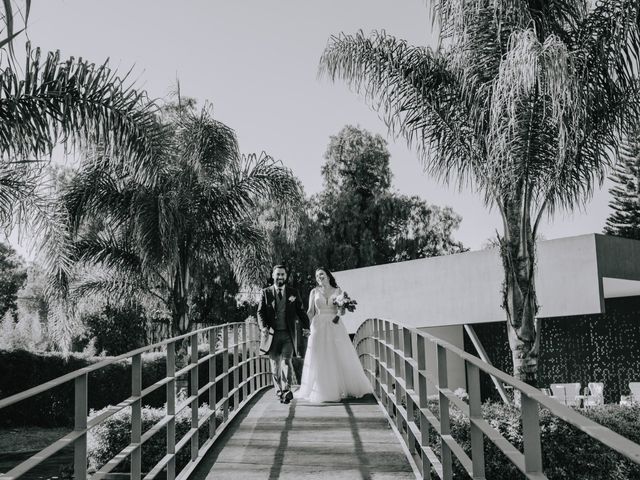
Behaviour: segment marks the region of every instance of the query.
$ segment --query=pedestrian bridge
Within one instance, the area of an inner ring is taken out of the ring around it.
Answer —
[[[68,382],[74,382],[75,426],[68,434],[0,476],[1,480],[26,477],[41,463],[66,448],[73,448],[74,478],[188,479],[238,479],[323,478],[358,479],[453,478],[453,459],[474,479],[485,479],[485,443],[492,442],[527,479],[545,479],[540,432],[540,407],[639,465],[640,445],[636,444],[449,343],[421,331],[384,320],[369,319],[360,326],[353,341],[375,390],[371,398],[333,403],[315,404],[295,400],[289,405],[279,404],[272,393],[268,358],[259,355],[258,329],[255,324],[236,323],[206,328],[94,364],[12,396],[0,400],[0,410]],[[480,381],[481,370],[519,393],[523,443],[521,447],[514,446],[481,414]],[[90,418],[87,403],[91,373],[110,364],[129,360],[131,367],[131,396]],[[87,432],[124,408],[131,412],[130,443],[94,471],[87,467]],[[166,372],[163,378],[148,386],[142,384],[142,353],[161,348],[166,352]],[[447,358],[454,355],[465,363],[468,401],[458,397],[447,386]],[[165,415],[143,432],[143,408],[145,396],[161,388],[166,390]],[[459,445],[451,429],[450,406],[469,418],[469,445]],[[142,470],[146,442],[161,432],[166,433],[166,448],[153,465]],[[183,411],[190,412],[190,427],[181,437],[176,434],[176,418]],[[175,360],[184,343],[188,343],[190,352],[184,362]],[[434,365],[427,365],[427,348],[436,350]],[[208,378],[199,378],[198,366],[208,363]],[[187,395],[176,395],[181,383],[189,386]],[[125,462],[129,466],[124,473],[118,468]],[[187,452],[186,459],[180,461],[179,452]],[[205,352],[198,349],[199,343],[207,345]]]

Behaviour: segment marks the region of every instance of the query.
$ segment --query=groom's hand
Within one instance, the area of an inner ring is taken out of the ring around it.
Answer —
[[[308,329],[304,329],[303,327],[302,331],[302,335],[305,337],[308,337],[310,334],[310,330]]]

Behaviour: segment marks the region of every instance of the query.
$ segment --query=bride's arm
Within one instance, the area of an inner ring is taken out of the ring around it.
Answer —
[[[312,289],[309,295],[309,299],[308,306],[307,315],[309,319],[309,322],[315,316],[316,312],[314,298],[315,289],[316,288]]]

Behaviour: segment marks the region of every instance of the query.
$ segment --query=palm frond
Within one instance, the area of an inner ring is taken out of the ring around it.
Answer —
[[[78,301],[90,297],[103,298],[107,300],[112,304],[125,305],[148,303],[148,296],[147,283],[143,277],[132,273],[126,274],[119,270],[113,270],[102,268],[92,268],[94,269],[85,270],[79,280],[72,284],[69,297],[73,301]]]
[[[143,175],[142,181],[153,182],[154,158],[165,145],[163,127],[157,122],[155,105],[128,81],[128,74],[121,77],[106,64],[96,65],[80,58],[73,58],[63,61],[59,52],[47,54],[43,60],[40,49],[32,51],[28,45],[23,77],[9,64],[0,73],[0,156],[23,158],[49,154],[56,143],[63,142],[82,147],[99,144],[108,154],[107,158],[118,161],[121,166],[137,175]]]
[[[422,47],[413,47],[382,32],[374,32],[371,38],[367,38],[360,32],[355,35],[339,35],[331,38],[320,62],[320,75],[326,75],[333,80],[340,79],[346,81],[354,90],[363,94],[375,110],[380,112],[393,135],[403,135],[409,143],[417,147],[428,171],[447,182],[456,177],[462,185],[472,179],[472,167],[483,147],[477,143],[470,112],[465,101],[466,96],[452,67],[450,58]]]
[[[25,160],[22,161],[0,161],[0,228],[9,228],[17,223],[16,219],[23,220],[28,219],[28,212],[33,211],[34,207],[43,208],[47,198],[38,187],[38,180],[41,176],[44,162]]]
[[[209,106],[205,106],[199,113],[194,113],[189,110],[181,110],[176,119],[175,126],[176,130],[175,139],[176,147],[181,153],[179,158],[181,162],[185,162],[199,175],[206,175],[213,178],[219,178],[232,165],[236,162],[240,155],[236,136],[234,130],[223,123],[214,119],[211,115]]]
[[[28,22],[28,18],[30,14],[31,4],[31,0],[24,0],[23,6],[17,4],[14,10],[14,2],[11,0],[3,0],[2,12],[0,15],[2,23],[4,23],[3,36],[0,40],[0,49],[8,46],[10,58],[15,58],[14,55],[13,40],[26,29]],[[18,19],[22,20],[23,26],[21,29],[16,31],[15,26],[15,21],[16,17],[21,17]]]

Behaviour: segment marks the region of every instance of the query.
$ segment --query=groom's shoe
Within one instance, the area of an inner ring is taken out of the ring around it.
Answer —
[[[293,395],[291,391],[289,390],[287,391],[282,393],[281,399],[281,403],[288,404],[290,403],[293,398]]]

